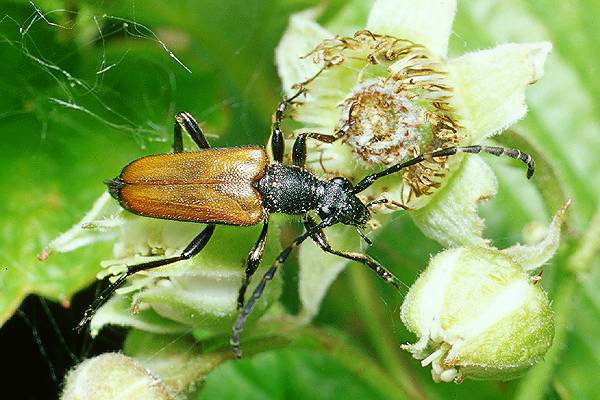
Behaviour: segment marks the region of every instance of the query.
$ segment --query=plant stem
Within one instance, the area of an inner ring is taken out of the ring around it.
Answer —
[[[528,153],[535,159],[536,167],[535,179],[531,181],[536,187],[541,195],[548,212],[552,213],[561,208],[567,198],[567,193],[554,165],[548,158],[542,150],[535,146],[533,142],[526,136],[513,129],[509,129],[501,135],[494,137],[494,141],[504,146],[517,148]],[[567,227],[569,223],[568,219],[565,223]]]
[[[596,212],[587,230],[579,241],[580,245],[569,259],[567,263],[569,269],[579,277],[584,274],[590,271],[592,267],[594,258],[600,249],[600,207]]]
[[[565,278],[561,279],[554,296],[555,321],[556,325],[554,341],[552,346],[546,355],[544,361],[535,366],[519,383],[515,396],[515,400],[533,400],[545,398],[546,392],[554,374],[554,369],[558,362],[561,354],[564,348],[569,324],[572,315],[572,309],[576,294],[577,281],[574,274],[565,273]]]
[[[396,380],[408,398],[413,399],[425,399],[426,396],[416,377],[411,372],[401,361],[398,353],[399,345],[390,333],[379,310],[381,306],[374,301],[379,297],[374,288],[373,289],[372,276],[363,268],[350,268],[349,272],[351,285],[357,305],[357,310],[361,319],[363,320],[371,343],[374,349],[385,368]]]
[[[371,358],[349,345],[332,334],[323,334],[323,331],[316,331],[313,336],[320,342],[322,348],[327,349],[327,353],[332,356],[339,362],[355,374],[371,384],[372,387],[378,390],[381,394],[390,399],[409,398],[410,394],[406,392],[405,387],[399,387],[396,377],[391,375],[390,371],[383,368]],[[315,328],[308,328],[311,330]]]
[[[350,371],[360,379],[366,381],[373,389],[378,391],[383,397],[391,399],[407,398],[409,394],[403,393],[402,389],[388,371],[364,353],[341,337],[333,332],[310,326],[302,326],[289,319],[281,321],[272,321],[264,324],[256,334],[243,344],[245,356],[249,356],[273,349],[295,347],[316,349],[330,356]],[[212,354],[220,358],[219,362],[209,367],[212,368],[229,359],[234,359],[229,344],[226,342],[212,348]],[[205,373],[211,372],[208,369]]]
[[[564,250],[565,256],[561,257],[562,267],[558,274],[565,276],[559,280],[554,297],[554,304],[556,327],[553,345],[545,357],[545,361],[534,367],[520,383],[516,394],[515,399],[531,400],[542,399],[554,374],[554,369],[558,362],[565,345],[568,327],[573,313],[573,306],[578,295],[577,288],[578,279],[584,274],[589,272],[592,266],[594,258],[600,249],[600,208],[595,214],[587,230],[577,242],[578,246],[574,251]]]

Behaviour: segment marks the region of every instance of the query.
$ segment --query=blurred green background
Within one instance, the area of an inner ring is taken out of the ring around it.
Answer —
[[[75,293],[91,284],[102,260],[111,251],[109,245],[98,245],[65,255],[55,255],[42,265],[35,257],[48,241],[77,222],[104,190],[102,180],[115,175],[125,163],[142,155],[169,150],[174,113],[183,110],[193,113],[215,147],[266,143],[272,111],[282,95],[273,60],[275,48],[286,26],[289,14],[320,4],[326,8],[323,19],[335,18],[343,7],[365,8],[365,1],[266,0],[226,1],[4,1],[0,2],[0,185],[0,322],[9,321],[0,333],[4,353],[15,346],[32,346],[42,354],[35,361],[4,358],[5,368],[26,365],[33,370],[13,368],[15,386],[23,385],[34,372],[57,376],[38,388],[50,399],[56,394],[64,367],[49,368],[70,349],[70,363],[84,355],[69,329],[53,325],[66,312],[74,322],[79,311],[65,308]],[[599,233],[588,230],[600,222],[596,216],[600,188],[600,78],[598,56],[600,49],[600,5],[594,1],[461,0],[450,45],[452,55],[509,42],[549,40],[555,45],[542,80],[528,90],[529,115],[514,128],[542,158],[541,164],[556,173],[555,181],[527,183],[506,161],[492,161],[501,181],[499,195],[482,207],[488,223],[486,233],[501,248],[522,239],[522,228],[530,222],[547,223],[565,194],[574,201],[562,251],[546,269],[543,282],[557,311],[558,336],[546,362],[521,379],[510,383],[467,381],[460,385],[432,383],[427,370],[399,350],[399,344],[413,339],[400,323],[398,313],[402,298],[360,267],[352,265],[333,285],[314,324],[350,347],[344,355],[327,346],[304,345],[302,340],[283,349],[265,352],[239,362],[226,362],[208,375],[198,398],[464,398],[597,398],[597,384],[600,373],[600,282],[594,245],[581,266],[569,258],[582,244],[594,242]],[[407,217],[400,212],[380,235],[370,252],[409,284],[440,247],[422,235]],[[283,302],[292,312],[295,307],[295,261],[286,266],[286,289]],[[23,308],[10,320],[23,300],[32,293],[50,300],[34,317]],[[24,335],[15,331],[15,319],[27,322]],[[31,389],[21,386],[26,398],[41,397],[27,392]],[[46,329],[50,325],[51,338],[38,334]]]

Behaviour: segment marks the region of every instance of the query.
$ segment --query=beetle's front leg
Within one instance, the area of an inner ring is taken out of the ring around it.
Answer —
[[[282,163],[283,161],[285,146],[283,134],[281,128],[281,124],[286,111],[290,104],[306,90],[302,86],[298,91],[298,92],[289,98],[285,96],[283,99],[278,105],[275,112],[272,117],[271,146],[274,161]]]
[[[272,265],[265,273],[248,300],[240,312],[233,327],[230,340],[231,347],[236,358],[241,358],[242,354],[240,346],[240,337],[247,319],[252,312],[256,303],[262,295],[268,282],[272,280],[280,266],[286,261],[291,252],[305,240],[315,234],[326,226],[330,226],[333,222],[332,220],[324,220],[319,224],[296,238],[289,246],[282,250]]]
[[[300,167],[304,167],[306,162],[306,155],[307,151],[306,138],[309,137],[324,143],[332,143],[345,136],[354,123],[351,118],[352,110],[349,113],[349,117],[342,127],[332,134],[324,134],[313,132],[303,132],[298,135],[294,143],[292,154],[292,160],[293,164]]]
[[[328,253],[336,255],[340,257],[359,262],[373,270],[376,274],[386,282],[397,289],[407,289],[406,285],[377,261],[368,255],[361,253],[335,250],[331,246],[325,234],[322,229],[315,231],[311,237],[316,244],[323,250]],[[311,218],[306,218],[304,224],[307,231],[314,230],[317,225],[315,223]]]

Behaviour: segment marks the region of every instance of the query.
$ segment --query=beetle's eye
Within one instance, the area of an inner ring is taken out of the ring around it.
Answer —
[[[349,189],[353,187],[351,182],[347,179],[342,177],[336,177],[330,180],[344,189]]]

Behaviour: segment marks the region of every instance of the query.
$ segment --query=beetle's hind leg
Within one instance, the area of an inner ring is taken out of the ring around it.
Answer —
[[[95,313],[109,298],[112,293],[130,276],[138,272],[155,268],[173,263],[179,261],[191,258],[200,252],[206,245],[210,239],[215,229],[215,224],[210,224],[200,232],[180,254],[180,255],[164,259],[151,261],[126,267],[127,271],[122,275],[113,283],[104,290],[95,300],[89,308],[85,311],[84,316],[75,329],[80,330],[91,320]]]
[[[185,130],[200,149],[211,148],[201,129],[192,115],[186,112],[179,112],[175,118],[174,130],[173,151],[176,153],[183,151],[182,129]]]
[[[267,239],[268,227],[268,218],[264,223],[258,239],[255,245],[249,254],[246,263],[245,275],[238,293],[237,308],[239,310],[243,307],[244,303],[245,294],[251,278],[259,266],[264,254],[264,251]]]

